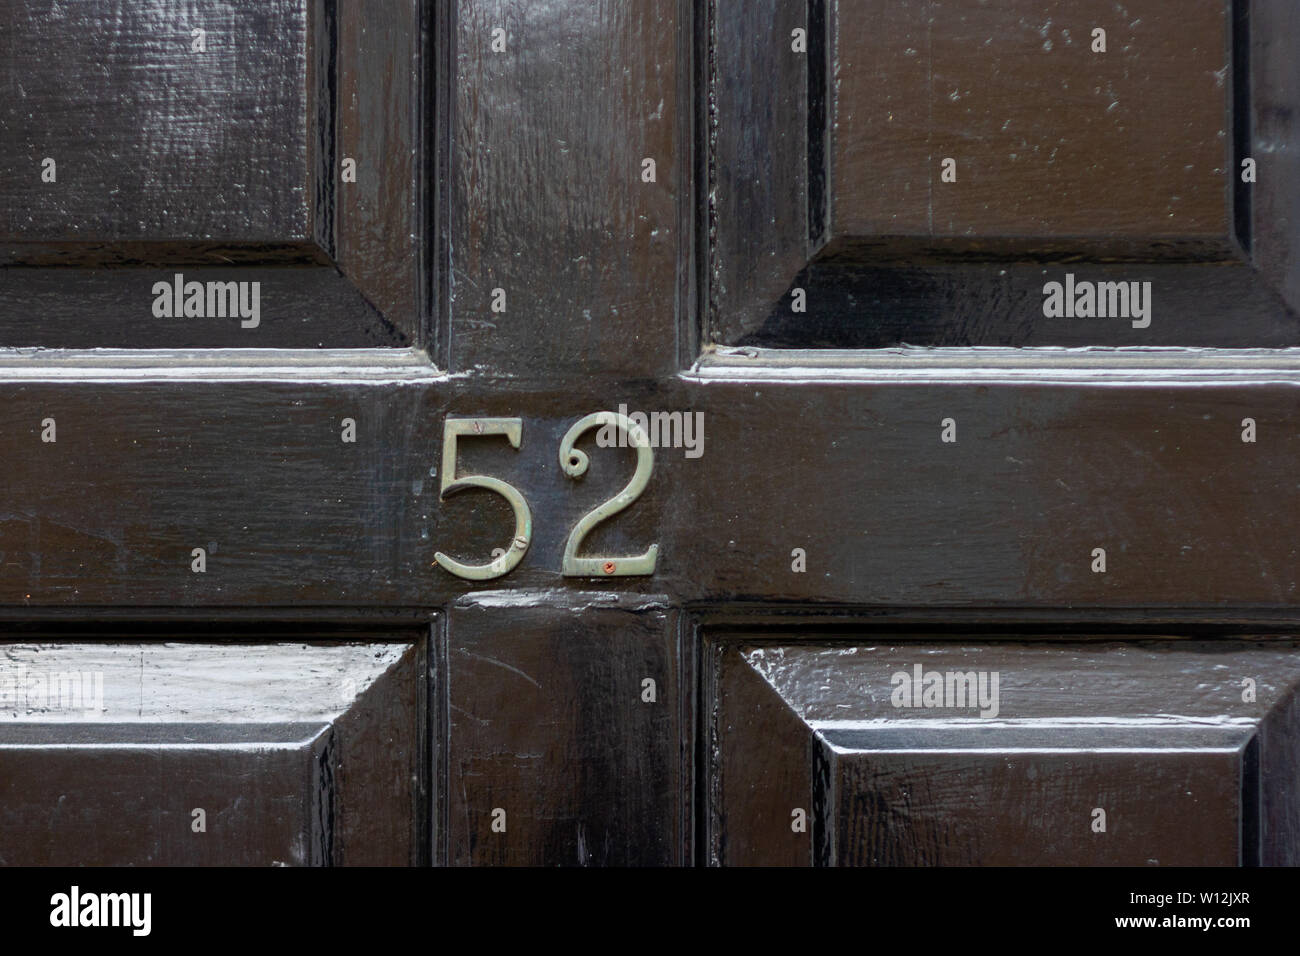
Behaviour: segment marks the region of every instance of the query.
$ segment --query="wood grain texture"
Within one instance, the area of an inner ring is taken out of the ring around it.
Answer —
[[[815,820],[813,751],[817,746],[806,724],[754,669],[737,660],[737,652],[717,643],[704,646],[701,731],[705,736],[705,763],[700,770],[706,789],[701,813],[707,836],[703,849],[710,865],[747,866],[811,866],[815,858],[810,821]],[[809,823],[800,833],[792,829],[793,815],[801,809]]]
[[[676,331],[681,262],[690,258],[681,244],[683,178],[690,156],[684,134],[690,94],[680,85],[679,30],[685,30],[678,4],[641,0],[578,0],[541,4],[509,0],[465,0],[456,5],[450,215],[450,368],[523,378],[615,372],[629,378],[666,373],[677,367]],[[506,52],[491,52],[493,29],[506,31]],[[493,289],[505,290],[507,312],[492,312]],[[656,162],[656,182],[642,182],[642,160]]]
[[[424,342],[429,280],[424,238],[425,4],[286,0],[269,4],[236,3],[214,12],[167,0],[150,5],[80,4],[71,12],[42,0],[8,2],[16,28],[6,33],[11,90],[0,123],[0,266],[5,266],[0,304],[0,345],[72,348],[313,347],[398,347]],[[254,333],[213,319],[159,320],[152,315],[151,281],[140,291],[136,269],[156,269],[163,279],[184,266],[196,281],[264,281],[264,304],[282,316],[275,329]],[[57,182],[42,183],[40,161],[47,155],[59,162]],[[205,29],[206,52],[192,51],[191,28]],[[357,161],[356,182],[341,182],[343,159]],[[275,266],[270,276],[246,273],[255,266]]]
[[[5,774],[5,863],[12,865],[323,865],[332,855],[322,820],[328,818],[329,786],[320,771],[331,750],[328,726],[295,724],[282,727],[242,726],[224,734],[188,722],[168,728],[101,726],[93,733],[40,733],[24,727],[6,734],[9,746],[0,745]],[[198,807],[211,814],[208,833],[191,832],[191,810]],[[160,780],[175,780],[174,786],[159,786]]]
[[[465,561],[485,562],[509,534],[508,510],[501,497],[476,490],[438,501],[443,419],[448,415],[518,415],[518,396],[446,395],[419,381],[390,385],[382,379],[343,387],[302,381],[275,383],[273,373],[266,380],[104,386],[31,383],[8,393],[6,441],[54,451],[15,461],[0,526],[1,576],[8,600],[105,603],[246,605],[250,604],[433,606],[471,589],[470,584],[435,567],[432,555],[440,548]],[[560,577],[564,541],[578,518],[618,492],[634,470],[631,449],[597,449],[594,431],[579,443],[592,454],[592,471],[580,482],[563,475],[557,459],[560,438],[576,420],[607,405],[596,395],[570,392],[534,399],[519,451],[500,439],[463,440],[459,474],[494,474],[520,487],[538,518],[530,552],[512,577],[480,586],[582,588],[583,582]],[[636,554],[663,537],[673,469],[665,464],[642,497],[631,509],[591,533],[583,553]],[[654,593],[658,578],[625,578],[619,590]],[[644,400],[631,390],[621,398],[633,407],[663,408],[665,395]],[[190,553],[197,546],[211,552],[205,574],[192,573]],[[58,422],[58,443],[41,443],[41,422],[50,416]],[[357,443],[341,441],[344,418],[357,422]]]
[[[414,332],[378,311],[362,292],[333,266],[301,264],[293,266],[199,265],[174,264],[164,267],[93,268],[27,267],[0,269],[0,343],[29,348],[76,349],[150,348],[155,349],[234,348],[258,349],[327,348],[399,348],[415,344]],[[153,313],[155,283],[173,284],[178,273],[188,282],[260,282],[258,326],[245,329],[239,316],[157,318]]]
[[[1017,262],[928,261],[914,251],[895,251],[888,262],[866,261],[849,252],[818,258],[794,276],[762,320],[736,337],[736,345],[769,348],[881,349],[905,346],[920,348],[1292,348],[1300,341],[1300,319],[1292,307],[1247,264],[1126,263],[1122,264]],[[1064,283],[1068,274],[1077,282],[1150,282],[1151,322],[1148,328],[1135,328],[1129,317],[1079,318],[1044,316],[1044,285],[1050,282]],[[804,289],[809,307],[805,314],[792,312],[792,289]]]
[[[1159,864],[1235,865],[1295,859],[1299,818],[1288,795],[1295,757],[1283,750],[1292,737],[1300,669],[1295,646],[1286,642],[1166,643],[891,643],[890,637],[797,644],[773,637],[756,644],[736,636],[706,643],[710,775],[709,846],[713,863],[774,862],[785,857],[822,865]],[[912,674],[917,664],[926,672],[998,675],[1000,712],[985,720],[971,710],[894,707],[894,673]],[[804,834],[791,833],[790,807],[808,807],[810,826]],[[1093,809],[1107,810],[1106,832],[1092,831]],[[1256,680],[1257,699],[1244,700],[1242,680]],[[786,741],[756,760],[761,741]]]
[[[1258,795],[1254,786],[1243,787],[1243,767],[1251,734],[1240,730],[1173,732],[1096,731],[1030,733],[1002,729],[985,733],[827,734],[823,752],[829,766],[820,801],[833,808],[822,824],[826,831],[819,861],[827,865],[1138,866],[1238,866],[1246,856],[1241,840],[1243,804]],[[1106,833],[1092,832],[1092,809],[1106,811]]]
[[[1296,16],[1278,0],[1193,2],[1175,27],[1154,3],[960,2],[804,2],[276,1],[289,24],[257,39],[272,64],[293,65],[292,117],[264,132],[302,147],[263,159],[292,215],[244,202],[246,234],[186,233],[0,235],[0,344],[33,347],[0,355],[0,617],[42,654],[115,672],[112,719],[96,723],[15,711],[0,723],[0,859],[576,865],[1297,861],[1299,716],[1296,640],[1300,359],[1267,352],[835,350],[917,345],[1285,347],[1297,343],[1290,211]],[[587,538],[581,553],[614,557],[660,547],[654,576],[579,580],[559,573],[566,540],[577,521],[629,481],[634,454],[581,440],[592,470],[576,482],[559,465],[560,437],[587,413],[620,409],[703,416],[702,455],[659,446],[646,494]],[[880,705],[882,652],[951,667],[1003,669],[1000,722],[937,727]],[[461,440],[456,475],[493,475],[518,487],[533,511],[529,552],[509,576],[473,584],[434,566],[435,550],[478,564],[508,542],[513,518],[501,497],[480,490],[439,498],[446,419],[521,418],[521,447],[493,437]],[[150,285],[179,271],[264,283],[259,330],[152,319]],[[878,122],[936,98],[934,124],[906,132],[957,139],[964,199],[914,222],[907,141]],[[1041,285],[1070,270],[1079,278],[1153,281],[1153,326],[1042,319]],[[115,104],[162,96],[112,73],[102,84],[81,48],[48,112],[103,108],[96,122],[148,147],[158,132]],[[1106,86],[1076,81],[1080,37],[1072,16],[1115,16]],[[212,820],[244,822],[239,842],[190,845],[187,813],[215,792]],[[1119,849],[1070,830],[1085,797],[1106,802]],[[182,4],[124,5],[88,4],[111,32]],[[1030,127],[1080,149],[1071,159],[1018,150]],[[1259,681],[1259,703],[1240,713],[1228,705],[1241,667]],[[1261,155],[1257,189],[1227,185],[1241,151]],[[68,18],[26,24],[55,48],[72,47]],[[710,349],[685,373],[699,325],[742,350]],[[51,354],[41,347],[185,348],[187,352]],[[0,107],[0,158],[29,105]],[[1222,193],[1207,192],[1211,153],[1228,163]],[[55,10],[39,0],[0,0],[0,12]],[[258,136],[230,141],[235,156],[267,154]],[[245,94],[261,76],[238,63],[228,71]],[[791,29],[812,30],[807,56],[789,50]],[[790,314],[794,286],[809,291],[809,313]],[[352,676],[358,689],[334,705],[331,685]],[[790,831],[792,807],[809,811],[809,832]],[[1194,158],[1162,178],[1176,144]],[[346,157],[359,161],[355,185],[338,178]],[[223,210],[174,208],[203,224]],[[1257,421],[1258,442],[1241,442],[1242,419]],[[1172,211],[1172,233],[1142,230]],[[753,345],[823,350],[777,356]]]
[[[938,605],[1175,606],[1247,604],[1290,605],[1296,598],[1297,567],[1291,519],[1297,489],[1282,458],[1269,463],[1260,453],[1293,456],[1291,423],[1297,413],[1295,389],[1173,388],[1086,387],[1086,375],[1072,385],[967,385],[813,386],[807,380],[707,385],[709,445],[681,496],[695,507],[689,542],[693,583],[713,600],[739,596],[933,607]],[[1241,421],[1248,417],[1269,421],[1270,445],[1241,443]],[[764,467],[749,470],[740,495],[732,479],[755,454],[766,455]],[[1109,556],[1106,574],[1091,573],[1091,552],[1101,546]],[[807,573],[792,572],[792,549],[807,550]],[[940,442],[945,418],[956,421],[957,443]]]
[[[450,611],[446,664],[449,722],[446,740],[449,863],[461,865],[673,865],[689,859],[687,809],[689,745],[681,708],[687,690],[675,615],[659,609],[529,607],[525,601],[509,601],[496,606],[459,606]],[[505,810],[505,832],[493,831],[493,810]],[[655,702],[642,700],[646,678],[655,681]]]
[[[1277,289],[1294,310],[1300,307],[1300,220],[1295,211],[1300,204],[1300,125],[1295,121],[1300,84],[1300,63],[1291,53],[1291,38],[1300,35],[1300,10],[1283,0],[1254,0],[1239,4],[1239,47],[1249,64],[1249,85],[1239,92],[1238,112],[1244,119],[1236,124],[1239,139],[1258,164],[1258,181],[1245,196],[1238,195],[1238,207],[1246,214],[1241,222],[1251,237],[1252,260],[1270,286]]]
[[[0,673],[0,792],[0,860],[9,865],[270,865],[409,864],[426,860],[427,779],[423,769],[424,650],[420,644],[369,642],[337,644],[6,643]],[[194,808],[206,811],[206,833],[192,830]]]
[[[0,532],[0,600],[22,606],[435,607],[468,591],[511,589],[564,596],[591,584],[558,573],[565,540],[578,518],[622,488],[633,472],[630,449],[599,448],[592,432],[580,444],[592,457],[592,472],[580,482],[563,475],[556,458],[561,435],[582,416],[606,408],[694,411],[703,415],[703,455],[689,459],[684,448],[657,448],[651,484],[634,506],[592,532],[582,553],[634,554],[657,542],[661,553],[655,576],[606,580],[599,586],[623,594],[673,594],[677,600],[805,602],[883,607],[1059,607],[1200,609],[1293,607],[1297,601],[1295,434],[1298,394],[1285,372],[1263,374],[1259,385],[1110,379],[1080,371],[1076,381],[874,383],[707,379],[607,398],[593,391],[506,393],[462,382],[352,383],[202,380],[201,370],[188,381],[12,382],[0,387],[0,439],[12,446]],[[481,563],[508,539],[513,520],[500,496],[473,490],[438,501],[438,459],[445,416],[523,416],[521,449],[495,438],[461,442],[458,474],[493,474],[519,487],[535,514],[533,541],[520,567],[497,581],[474,585],[433,567],[434,551]],[[190,572],[191,548],[213,544],[206,574]],[[56,418],[58,443],[40,442],[43,419]],[[356,445],[339,440],[347,416],[359,424]],[[1241,442],[1242,420],[1257,420],[1258,442]],[[1092,550],[1107,550],[1107,573],[1091,572]],[[958,442],[941,443],[942,421],[955,419]],[[792,570],[794,548],[807,551],[807,572]]]
[[[711,52],[709,152],[712,217],[708,337],[718,343],[774,348],[1011,347],[1292,347],[1300,340],[1293,264],[1294,66],[1281,52],[1299,24],[1285,2],[1204,0],[1179,7],[1023,0],[994,6],[957,0],[826,4],[824,25],[817,23],[818,3],[782,9],[827,35],[822,56],[790,53],[788,24],[750,16],[753,8],[718,0],[702,43]],[[1133,328],[1128,320],[1056,319],[1044,317],[1044,286],[1068,273],[1087,281],[1151,282],[1154,305],[1150,328]],[[818,240],[809,240],[802,218],[819,201],[817,147],[828,145],[825,230]],[[1241,161],[1250,156],[1261,164],[1257,183],[1241,183]],[[1107,53],[1091,52],[1093,26],[1107,29]],[[958,159],[958,182],[942,182],[940,161]],[[827,101],[823,138],[814,127],[821,97]],[[795,290],[806,296],[806,313],[792,311]],[[816,81],[813,61],[824,62],[826,83]]]
[[[1159,0],[1119,3],[1110,0],[1011,0],[994,4],[941,0],[901,3],[841,1],[832,4],[831,229],[835,237],[886,236],[1137,238],[1144,240],[1217,239],[1225,256],[1229,252],[1231,224],[1231,6],[1229,0],[1193,0],[1173,6]],[[942,183],[940,162],[949,156],[957,161],[957,182]],[[1092,29],[1107,30],[1107,53],[1092,52]]]
[[[709,156],[709,306],[716,323],[711,339],[734,344],[737,328],[757,326],[816,251],[809,237],[808,57],[791,50],[792,30],[808,28],[807,5],[779,0],[718,0],[708,5],[707,35],[703,38],[708,94],[706,140]]]
[[[37,240],[208,239],[249,242],[309,238],[311,229],[308,175],[307,0],[225,4],[210,8],[179,0],[64,4],[48,0],[6,0],[3,13],[9,25],[0,38],[6,93],[0,117],[0,238]],[[53,157],[59,165],[57,183],[41,182],[42,158]],[[193,52],[191,30],[205,29],[206,52]]]
[[[428,64],[424,55],[429,43],[426,3],[417,0],[347,3],[337,5],[336,77],[329,81],[336,91],[336,136],[330,169],[321,171],[335,182],[333,254],[338,266],[376,310],[414,342],[426,343],[427,287],[432,284],[426,250],[425,195],[429,176],[424,145],[426,109],[432,113],[426,92]],[[357,160],[356,183],[341,182],[340,165],[345,157]]]

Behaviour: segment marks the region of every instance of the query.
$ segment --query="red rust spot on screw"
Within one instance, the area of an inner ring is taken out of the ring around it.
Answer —
[[[606,562],[603,566],[604,573],[608,574],[612,574],[616,571],[616,566],[614,562]]]

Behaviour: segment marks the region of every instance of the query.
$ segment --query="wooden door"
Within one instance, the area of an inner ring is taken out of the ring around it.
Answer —
[[[0,718],[0,862],[557,865],[1277,864],[1300,857],[1297,577],[1297,303],[1294,12],[1281,0],[1006,0],[564,0],[288,0],[204,5],[0,0],[0,431],[8,457],[0,515],[0,603],[5,622]]]

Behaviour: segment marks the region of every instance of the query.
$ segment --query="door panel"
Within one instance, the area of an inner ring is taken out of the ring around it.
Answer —
[[[326,725],[291,724],[273,728],[245,724],[230,730],[186,723],[174,725],[161,732],[155,727],[100,725],[91,734],[41,731],[26,727],[12,729],[0,751],[4,756],[7,865],[324,865],[332,856],[328,840],[328,803],[322,804],[317,795],[329,792],[322,770],[330,758],[331,736]],[[245,781],[238,793],[230,793],[232,779]],[[193,826],[210,827],[211,832],[193,832]]]
[[[579,440],[592,465],[580,481],[563,474],[556,456],[565,431],[592,410],[628,408],[703,415],[699,458],[680,447],[654,448],[654,470],[644,494],[585,540],[581,554],[635,554],[659,544],[655,576],[606,579],[612,593],[673,593],[678,600],[830,602],[853,606],[1162,609],[1166,615],[1228,608],[1285,609],[1296,602],[1297,487],[1290,468],[1298,450],[1296,391],[1253,358],[1182,377],[1167,368],[1026,370],[918,370],[898,382],[869,370],[766,369],[743,357],[662,389],[620,388],[612,402],[594,385],[561,393],[456,390],[422,368],[349,366],[305,372],[209,367],[66,372],[91,381],[40,381],[57,371],[20,362],[0,371],[0,431],[13,449],[0,524],[0,593],[11,606],[141,605],[325,607],[433,607],[475,589],[581,589],[590,583],[561,574],[564,544],[580,517],[618,492],[635,471],[630,448],[601,448],[595,429]],[[459,442],[458,473],[495,475],[519,487],[534,512],[534,538],[520,566],[496,582],[467,582],[434,566],[435,551],[481,563],[508,542],[514,522],[503,498],[476,490],[438,500],[443,419],[522,412],[521,448],[494,437]],[[57,443],[41,441],[46,418],[57,421]],[[342,442],[345,418],[357,422],[356,443]],[[1241,441],[1247,418],[1257,423],[1258,442]],[[205,573],[193,571],[195,547],[207,550]],[[954,420],[956,443],[942,441],[947,418]],[[1094,570],[1098,547],[1106,552],[1105,573]]]
[[[187,367],[110,372],[106,383],[83,365],[68,374],[74,381],[7,385],[0,402],[4,438],[14,452],[0,527],[0,580],[7,603],[21,605],[283,606],[400,603],[410,580],[433,581],[425,502],[436,496],[434,410],[419,390],[376,384],[429,379],[427,367],[402,366],[369,371],[366,364],[327,369],[261,371],[247,359],[233,369],[201,362]],[[24,374],[37,379],[56,374],[47,366]],[[355,442],[344,441],[349,420],[355,425]],[[42,441],[52,419],[56,441]],[[333,387],[312,380],[321,374],[334,380]]]
[[[0,52],[8,94],[0,111],[0,266],[7,266],[0,290],[0,345],[72,348],[293,347],[403,346],[423,340],[423,124],[422,13],[417,0],[339,5],[318,0],[237,3],[206,11],[181,4],[82,3],[67,7],[44,0],[10,0]]]
[[[309,61],[317,56],[308,4],[285,2],[188,11],[182,5],[80,4],[66,8],[36,1],[10,4],[12,19],[5,36],[5,75],[18,96],[7,103],[2,179],[5,241],[112,243],[202,239],[235,243],[308,242],[313,236],[313,170],[308,158],[317,91],[305,84]],[[41,177],[44,156],[55,160],[50,177]],[[263,79],[256,88],[244,81],[254,73]]]
[[[427,781],[424,769],[425,651],[418,643],[277,644],[95,643],[5,644],[0,680],[0,863],[8,865],[408,865],[426,859]]]
[[[713,188],[712,337],[719,344],[793,348],[874,348],[898,346],[1088,346],[1285,347],[1297,343],[1293,209],[1296,66],[1282,54],[1299,25],[1293,8],[1280,0],[1115,3],[1030,0],[984,5],[963,0],[741,3],[719,0],[709,5],[710,175]],[[1150,283],[1146,314],[1121,300]],[[1049,307],[1048,284],[1061,285],[1059,305]]]
[[[1102,2],[923,0],[234,2],[212,11],[170,3],[0,1],[0,346],[0,618],[68,672],[113,675],[104,719],[14,707],[0,723],[0,859],[4,861],[525,864],[1289,863],[1297,860],[1297,708],[1297,288],[1296,11],[1282,1]],[[1001,674],[998,716],[892,707],[892,676],[919,662],[939,672]],[[1045,314],[1044,290],[1063,282],[1151,283],[1149,324]],[[184,281],[260,284],[261,317],[155,314],[154,286]],[[654,465],[631,507],[598,522],[564,566],[575,528],[633,479],[642,451],[577,423],[597,411],[639,418]],[[488,565],[526,541],[519,564],[488,579],[453,574],[448,561]],[[195,805],[209,809],[205,843],[186,826]],[[653,545],[653,571],[613,572]],[[522,531],[510,501],[503,481],[528,504]]]
[[[702,371],[699,395],[707,397],[705,455],[682,465],[678,492],[694,521],[676,549],[691,554],[688,591],[720,602],[745,597],[890,607],[1157,608],[1186,613],[1209,606],[1291,606],[1295,600],[1293,435],[1295,388],[1250,385],[1250,358],[1201,377],[1118,363],[989,368],[989,361],[819,366],[802,356],[775,360],[739,356]],[[1270,421],[1268,442],[1243,443],[1243,423]]]
[[[930,728],[923,732],[827,732],[822,757],[825,762],[814,803],[824,813],[816,835],[818,860],[831,865],[1116,865],[1235,866],[1253,859],[1242,839],[1244,803],[1257,796],[1254,785],[1243,778],[1251,734],[1242,730],[1140,731],[1115,732],[1104,730],[1025,732],[1019,729],[983,732],[976,728],[950,733]],[[1105,833],[1091,831],[1097,809],[1107,813]],[[1012,808],[989,812],[1008,801]]]
[[[1232,255],[1232,182],[1226,175],[1232,156],[1232,2],[1197,0],[1174,7],[1156,0],[1127,5],[1122,13],[1108,0],[1014,0],[994,6],[955,0],[933,0],[924,4],[832,3],[827,8],[835,58],[828,116],[827,244],[869,243],[874,237],[944,240],[979,250],[1000,239],[1038,252],[1056,248],[1078,251],[1098,242],[1145,256],[1222,257]],[[955,182],[943,181],[941,162],[955,158]]]
[[[709,853],[713,863],[852,865],[1215,865],[1284,864],[1300,855],[1300,825],[1290,783],[1295,773],[1296,697],[1300,661],[1291,642],[1166,643],[826,643],[789,637],[748,644],[742,636],[722,638],[706,646]]]
[[[448,367],[455,372],[523,380],[555,378],[580,381],[601,373],[625,380],[669,375],[679,366],[679,298],[687,290],[692,214],[682,207],[689,168],[689,5],[648,0],[600,0],[588,3],[539,4],[522,0],[462,0],[454,5],[454,120],[451,132],[450,251],[445,266],[451,340]]]
[[[675,616],[653,601],[601,607],[607,596],[573,594],[570,607],[528,606],[512,595],[487,596],[451,611],[444,669],[447,689],[445,752],[447,779],[446,827],[449,861],[452,865],[677,865],[689,861],[689,719],[682,709],[691,668],[686,667]]]

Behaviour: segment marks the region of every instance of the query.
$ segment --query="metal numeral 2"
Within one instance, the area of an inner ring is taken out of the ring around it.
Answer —
[[[629,507],[643,492],[653,471],[653,453],[643,429],[623,415],[607,411],[590,414],[571,426],[560,443],[559,460],[563,473],[576,480],[583,476],[589,468],[589,457],[573,445],[589,429],[610,426],[621,430],[637,454],[636,470],[628,484],[617,494],[582,517],[567,538],[562,565],[563,576],[592,577],[637,576],[654,574],[659,545],[653,544],[643,554],[627,557],[577,557],[578,546],[596,525]],[[520,563],[532,538],[532,512],[520,491],[508,483],[484,474],[455,478],[457,443],[459,437],[504,436],[516,450],[522,442],[522,420],[518,418],[446,419],[444,426],[440,499],[465,488],[485,488],[501,495],[511,504],[517,522],[509,549],[487,564],[473,565],[457,561],[440,551],[435,554],[435,562],[450,573],[468,580],[488,580],[503,576]]]

